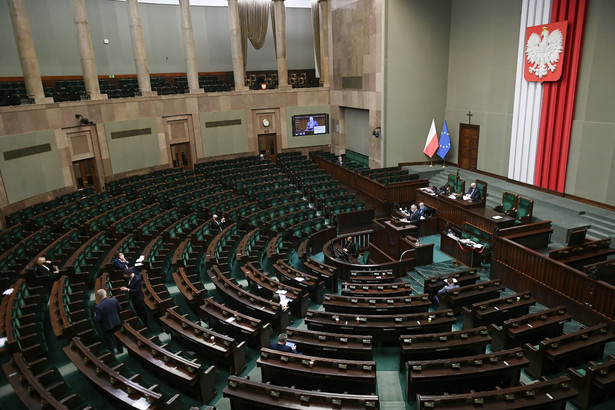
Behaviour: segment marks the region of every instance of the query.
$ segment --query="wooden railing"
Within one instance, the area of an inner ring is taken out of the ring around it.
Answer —
[[[569,313],[577,320],[587,325],[597,324],[606,321],[612,326],[615,325],[615,287],[605,282],[590,278],[587,274],[546,256],[506,238],[494,236],[494,250],[492,256],[491,272],[492,278],[500,278],[505,286],[517,290],[530,290],[537,301],[547,306],[564,305]]]

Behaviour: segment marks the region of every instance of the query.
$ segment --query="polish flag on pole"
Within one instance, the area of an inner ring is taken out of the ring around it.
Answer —
[[[428,157],[432,158],[435,153],[439,147],[438,139],[434,119],[432,119],[431,126],[425,143],[424,152]]]

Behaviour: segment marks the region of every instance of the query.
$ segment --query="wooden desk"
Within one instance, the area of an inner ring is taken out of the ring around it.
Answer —
[[[487,390],[499,387],[511,387],[518,384],[521,370],[529,364],[529,360],[524,356],[522,348],[518,348],[492,353],[449,359],[410,361],[406,363],[406,399],[412,399],[416,393],[427,394],[462,393],[479,390]]]
[[[492,351],[510,348],[516,346],[520,346],[525,343],[536,343],[547,337],[555,337],[561,335],[563,328],[564,322],[571,320],[571,316],[565,312],[564,307],[559,306],[555,308],[544,310],[539,312],[522,316],[504,321],[501,327],[491,324],[489,329],[493,339],[491,346]]]
[[[487,344],[491,341],[487,328],[484,326],[472,329],[468,329],[460,331],[453,331],[437,333],[410,335],[402,335],[399,337],[400,349],[400,371],[403,371],[406,361],[412,361],[427,360],[467,356],[485,353]]]
[[[310,355],[342,359],[363,360],[373,360],[373,340],[372,336],[321,332],[288,327],[286,330],[288,337],[288,341],[296,344],[297,352]]]
[[[263,382],[270,382],[275,385],[292,386],[304,389],[319,390],[330,392],[359,394],[363,393],[376,394],[376,361],[362,361],[330,358],[283,352],[271,349],[261,349],[260,356],[257,360],[257,366],[261,368]]]
[[[353,296],[331,295],[327,294],[323,306],[326,311],[354,314],[374,314],[378,315],[387,314],[399,314],[425,312],[429,310],[431,303],[426,294],[420,295],[385,297],[359,297]]]
[[[430,409],[435,407],[444,410],[471,410],[479,408],[485,409],[504,410],[531,408],[549,410],[560,410],[566,407],[566,401],[574,398],[577,394],[576,390],[570,387],[570,378],[563,376],[555,379],[501,389],[461,394],[433,395],[417,395],[418,410]]]
[[[242,410],[246,409],[257,410],[264,410],[277,409],[281,410],[305,408],[307,405],[311,408],[337,410],[341,408],[348,410],[371,410],[379,408],[379,400],[377,395],[360,395],[323,392],[298,389],[247,380],[236,376],[229,376],[228,385],[223,392],[224,397],[230,398],[231,410]]]
[[[496,231],[496,227],[499,229],[509,227],[514,225],[515,219],[507,215],[495,211],[490,208],[486,208],[484,202],[475,202],[458,199],[452,199],[446,196],[440,195],[432,195],[420,189],[417,189],[416,196],[417,202],[424,202],[427,206],[436,210],[440,219],[439,224],[439,232],[445,229],[446,223],[450,223],[459,227],[463,227],[465,223],[469,223],[487,232],[492,233]],[[502,217],[496,219],[493,217]]]
[[[530,292],[523,292],[525,293],[511,295],[501,298],[494,299],[476,303],[469,307],[463,307],[463,328],[467,329],[485,325],[492,323],[499,325],[506,320],[528,314],[530,307],[534,305],[535,301],[531,296]]]

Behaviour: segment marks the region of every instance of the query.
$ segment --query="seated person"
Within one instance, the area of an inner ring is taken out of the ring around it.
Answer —
[[[225,224],[225,218],[223,215],[219,221],[218,219],[218,215],[214,214],[213,216],[212,214],[212,221],[210,225],[210,228],[213,233],[220,232],[225,229],[226,225]]]
[[[113,259],[113,265],[116,270],[128,270],[134,273],[138,273],[138,269],[134,266],[131,267],[129,261],[127,260],[122,252],[121,252],[117,254],[117,257]]]
[[[306,125],[306,131],[314,131],[314,128],[318,126],[318,122],[314,120],[315,119],[311,116],[310,115],[309,120]]]
[[[456,279],[452,278],[448,278],[445,283],[445,286],[436,293],[438,294],[434,296],[434,300],[436,304],[439,304],[439,300],[438,296],[445,294],[448,291],[452,289],[458,288],[460,287],[457,283]]]
[[[430,209],[422,202],[420,202],[419,205],[418,212],[419,210],[420,218],[421,220],[426,218],[430,213]]]
[[[352,256],[357,259],[359,253],[359,249],[358,244],[355,243],[352,236],[347,237],[347,244],[345,248],[343,248],[344,252],[348,255]]]
[[[417,206],[413,204],[412,203],[410,211],[410,215],[408,219],[409,221],[412,225],[416,225],[418,227],[420,224],[421,215],[419,210]]]
[[[480,191],[476,188],[476,183],[471,183],[470,188],[470,189],[466,195],[464,195],[464,199],[467,200],[476,201],[480,201],[481,199],[481,195]]]
[[[445,195],[450,195],[454,193],[453,189],[449,183],[450,182],[446,182],[446,184],[440,188],[440,194]]]
[[[50,290],[53,285],[53,282],[59,279],[59,269],[56,265],[52,265],[51,261],[48,260],[44,257],[39,257],[34,268],[34,275],[37,279],[41,277]]]
[[[279,351],[284,352],[294,353],[298,353],[296,350],[296,346],[290,347],[292,346],[287,345],[287,338],[288,338],[286,333],[281,333],[278,337],[278,338],[277,342],[271,342],[269,346],[270,349]]]
[[[343,160],[342,155],[339,155],[337,161],[337,165],[342,166],[343,166]]]

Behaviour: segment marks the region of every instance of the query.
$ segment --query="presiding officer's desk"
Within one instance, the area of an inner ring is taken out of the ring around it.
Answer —
[[[514,225],[515,219],[507,215],[495,211],[490,208],[485,207],[484,203],[480,201],[471,201],[460,199],[453,199],[444,195],[437,195],[423,188],[419,188],[416,192],[416,198],[417,202],[423,202],[429,207],[435,209],[439,218],[439,232],[443,231],[448,223],[462,227],[468,222],[486,232],[493,233],[497,229],[509,227]]]

